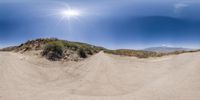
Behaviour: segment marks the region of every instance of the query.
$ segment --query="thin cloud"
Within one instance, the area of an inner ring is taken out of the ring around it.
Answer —
[[[184,9],[188,7],[189,5],[185,3],[178,3],[174,5],[174,11],[175,13],[179,13]]]

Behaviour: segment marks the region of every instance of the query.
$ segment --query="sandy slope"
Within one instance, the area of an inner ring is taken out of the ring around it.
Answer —
[[[123,57],[105,54],[101,52],[83,61],[77,63],[73,62],[64,63],[60,62],[50,62],[44,59],[36,57],[30,57],[30,56],[13,53],[5,52],[0,52],[0,100],[200,100],[200,53],[193,53],[183,54],[176,56],[171,56],[159,58],[141,59],[134,58],[128,57]]]

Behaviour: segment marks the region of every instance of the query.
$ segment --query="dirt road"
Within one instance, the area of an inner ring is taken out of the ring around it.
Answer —
[[[194,53],[188,53],[179,55],[169,56],[158,58],[139,59],[131,57],[123,57],[105,54],[101,52],[83,61],[79,62],[51,62],[39,57],[33,57],[26,55],[8,52],[0,52],[0,100],[200,100],[200,52]]]

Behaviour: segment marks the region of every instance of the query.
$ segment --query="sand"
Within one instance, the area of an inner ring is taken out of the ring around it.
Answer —
[[[113,55],[106,54],[101,52],[89,58],[79,62],[51,62],[42,58],[36,56],[24,55],[16,53],[8,52],[0,52],[0,100],[200,100],[200,52],[192,53],[187,53],[179,55],[168,56],[157,58],[140,59],[132,57],[124,57]]]

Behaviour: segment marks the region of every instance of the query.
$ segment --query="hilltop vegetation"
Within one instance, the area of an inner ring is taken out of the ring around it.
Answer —
[[[123,49],[119,49],[117,50],[105,50],[106,53],[118,55],[125,56],[134,56],[139,58],[143,58],[156,57],[160,57],[170,55],[176,55],[184,53],[199,52],[200,50],[192,50],[188,51],[187,49],[187,51],[181,50],[182,51],[177,51],[166,53],[153,52],[149,51],[137,50]]]
[[[151,51],[135,50],[125,49],[111,50],[101,47],[88,44],[84,43],[67,41],[65,40],[60,40],[56,38],[47,38],[45,39],[40,39],[30,40],[18,46],[9,47],[7,48],[1,49],[1,51],[10,51],[19,52],[23,53],[31,51],[38,51],[41,56],[45,57],[50,60],[56,61],[59,60],[63,60],[67,61],[69,60],[74,61],[78,61],[82,59],[86,58],[97,53],[101,51],[104,51],[105,53],[117,55],[128,56],[134,56],[139,58],[158,57],[169,55],[175,55],[183,53],[194,52],[200,51],[200,50],[183,51],[185,50],[176,51],[168,53],[155,52]]]
[[[76,42],[72,42],[61,40],[57,40],[55,41],[51,41],[47,43],[44,47],[43,51],[42,52],[42,56],[44,56],[48,59],[53,60],[58,60],[63,58],[64,59],[68,59],[77,61],[77,60],[82,58],[86,58],[94,54],[95,54],[104,49],[104,48],[91,45],[83,43]]]
[[[120,50],[107,50],[104,52],[111,54],[119,55],[126,56],[134,56],[140,58],[156,57],[160,57],[164,55],[163,53],[150,52],[146,51],[136,50],[122,49],[118,49]]]
[[[35,51],[40,51],[42,57],[43,56],[47,58],[47,59],[56,61],[57,60],[68,60],[77,61],[90,56],[97,53],[102,50],[104,50],[104,48],[88,44],[84,43],[77,42],[73,42],[64,40],[60,40],[55,38],[48,38],[44,39],[41,39],[31,40],[24,43],[18,46],[12,47],[10,47],[2,49],[2,51],[12,51],[24,53],[24,52]]]
[[[178,47],[172,47],[163,46],[159,47],[152,47],[144,49],[144,51],[148,51],[160,53],[170,53],[178,51],[189,51],[192,49]]]

